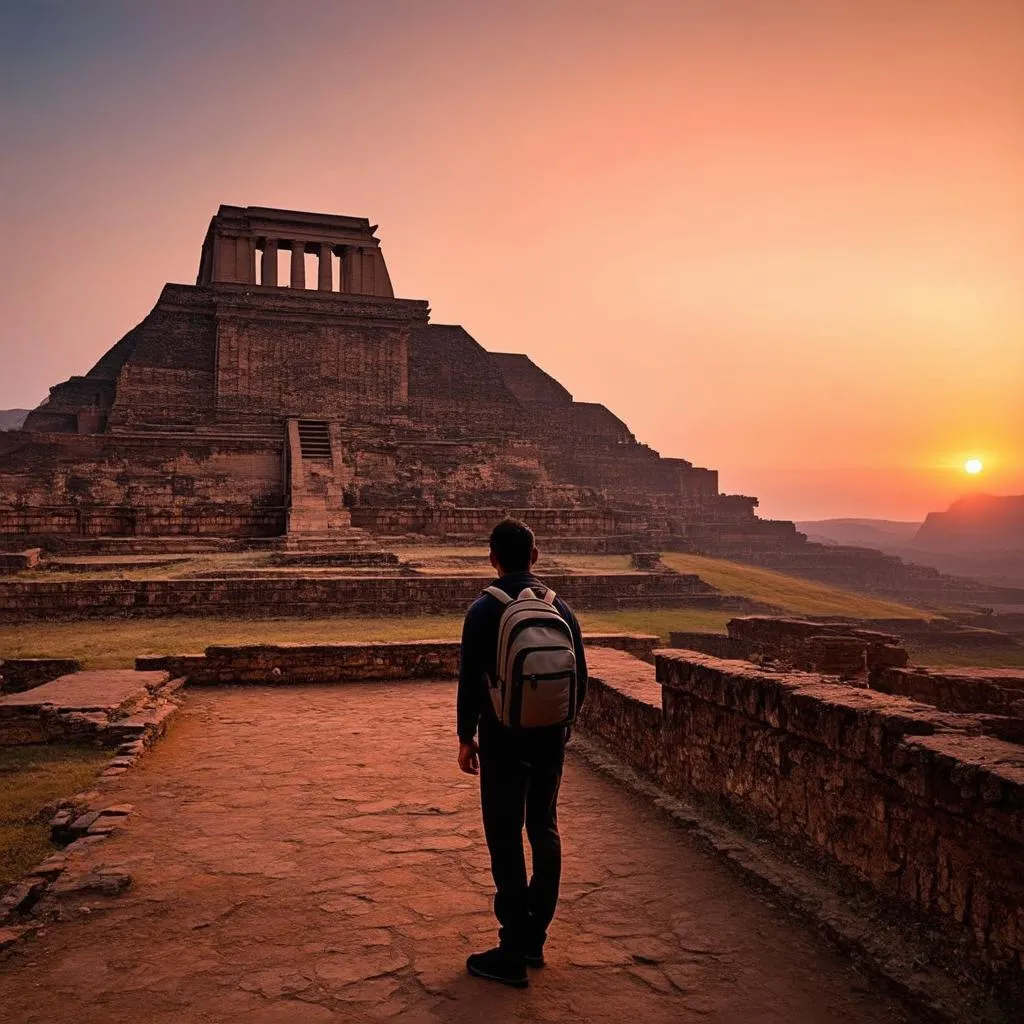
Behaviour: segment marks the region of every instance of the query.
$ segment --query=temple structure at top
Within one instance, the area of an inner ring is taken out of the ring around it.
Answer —
[[[498,511],[513,510],[530,517],[544,533],[608,551],[620,544],[670,540],[684,548],[717,552],[771,545],[794,536],[793,526],[756,518],[754,497],[720,495],[716,471],[658,455],[603,405],[580,402],[525,355],[488,352],[460,326],[430,323],[426,301],[396,298],[375,227],[366,219],[263,208],[221,206],[204,240],[195,285],[166,284],[153,310],[85,374],[56,385],[19,431],[0,434],[0,536],[104,536],[337,537],[356,526],[377,533],[479,536]]]

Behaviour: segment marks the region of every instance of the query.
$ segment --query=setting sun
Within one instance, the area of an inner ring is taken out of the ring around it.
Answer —
[[[964,465],[964,470],[969,474],[975,475],[981,472],[983,468],[983,464],[981,460],[976,458],[969,458]]]

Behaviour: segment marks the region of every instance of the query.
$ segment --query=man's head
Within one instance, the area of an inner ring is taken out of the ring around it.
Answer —
[[[490,558],[492,566],[502,575],[528,571],[536,562],[538,555],[533,532],[524,522],[511,518],[506,518],[495,526],[490,535]]]

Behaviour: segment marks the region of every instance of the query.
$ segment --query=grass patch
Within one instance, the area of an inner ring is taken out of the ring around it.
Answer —
[[[0,749],[0,886],[10,884],[56,849],[49,839],[50,808],[56,802],[90,786],[110,756],[109,751],[71,744],[47,744]]]
[[[910,663],[935,668],[979,667],[988,668],[1024,668],[1024,646],[1013,648],[955,648],[917,644],[911,640],[906,645],[910,654]]]
[[[623,632],[657,634],[666,644],[671,631],[693,631],[725,633],[728,620],[735,617],[735,612],[718,610],[675,608],[626,610],[611,612],[584,611],[578,614],[584,632]]]
[[[928,613],[910,606],[849,591],[770,570],[703,556],[675,553],[664,553],[663,562],[680,572],[697,573],[705,581],[725,594],[740,596],[776,606],[788,612],[806,615],[842,615],[857,618],[929,618]]]
[[[324,643],[359,640],[459,639],[463,616],[459,615],[394,618],[250,619],[200,619],[187,617],[89,622],[32,623],[0,626],[0,657],[76,657],[88,668],[132,667],[136,655],[201,653],[210,644],[303,643]],[[635,632],[656,633],[666,639],[671,630],[698,630],[722,632],[731,613],[683,608],[580,613],[584,629],[596,632]]]
[[[395,618],[253,619],[170,617],[153,620],[125,620],[90,622],[31,623],[0,627],[0,657],[75,657],[91,668],[132,667],[136,655],[200,653],[211,644],[236,645],[266,643],[326,643],[355,640],[457,639],[461,633],[462,615]]]

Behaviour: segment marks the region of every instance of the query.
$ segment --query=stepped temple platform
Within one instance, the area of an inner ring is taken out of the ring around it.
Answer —
[[[354,556],[381,551],[378,536],[461,538],[485,536],[497,517],[515,509],[554,545],[609,551],[649,550],[654,537],[693,547],[756,550],[800,543],[793,524],[757,519],[754,498],[719,493],[717,473],[678,458],[665,458],[637,440],[624,423],[602,405],[578,401],[526,355],[488,352],[460,326],[431,323],[425,300],[396,298],[375,227],[367,219],[253,207],[221,206],[209,225],[195,284],[166,284],[153,310],[84,374],[57,384],[20,430],[0,433],[0,543],[60,549],[87,539],[153,541],[156,553],[215,540],[276,542],[284,551],[329,550]]]

